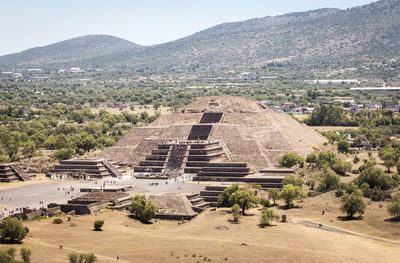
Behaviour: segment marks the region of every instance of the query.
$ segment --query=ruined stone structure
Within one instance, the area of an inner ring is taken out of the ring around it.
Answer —
[[[104,159],[71,159],[69,160],[60,161],[59,165],[56,165],[52,172],[56,176],[65,176],[69,177],[82,179],[97,178],[101,178],[106,176],[110,176],[117,177],[122,176],[121,172],[114,165],[108,161]]]
[[[0,164],[0,182],[11,182],[20,180],[21,181],[27,181],[31,180],[31,178],[29,174],[18,164],[14,163],[9,163],[5,164]]]
[[[149,126],[145,127],[135,127],[114,146],[106,148],[98,157],[109,159],[121,164],[128,164],[133,166],[135,172],[165,173],[172,169],[177,169],[182,172],[196,174],[194,181],[236,181],[260,184],[264,187],[279,187],[285,173],[275,169],[278,165],[279,158],[286,152],[295,152],[304,156],[313,150],[313,146],[324,143],[326,139],[314,130],[285,114],[274,112],[255,100],[239,97],[220,96],[201,98],[183,108],[178,112],[162,116]]]
[[[106,208],[122,210],[120,209],[127,209],[131,203],[131,199],[128,193],[124,192],[122,191],[97,191],[88,193],[76,198],[71,200],[66,204],[58,204],[55,206],[59,206],[61,211],[64,213],[72,213],[78,215],[89,214],[94,213]]]
[[[193,210],[192,204],[187,197],[183,194],[179,194],[169,193],[170,194],[150,195],[149,197],[155,204],[157,208],[156,214],[156,218],[162,219],[183,220],[189,220],[196,216],[197,212]]]

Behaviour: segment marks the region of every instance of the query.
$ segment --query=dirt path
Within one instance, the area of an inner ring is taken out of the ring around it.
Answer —
[[[383,239],[365,235],[353,232],[330,226],[325,225],[311,221],[299,218],[292,218],[291,221],[295,224],[300,224],[309,227],[315,228],[323,230],[342,234],[355,236],[375,241],[381,242],[392,245],[399,246],[400,246],[400,243]]]
[[[35,243],[37,243],[47,247],[59,249],[59,245],[50,244],[39,240],[31,237],[29,237],[25,239],[27,239]],[[129,261],[125,261],[120,259],[117,261],[116,258],[112,258],[107,256],[101,255],[96,253],[95,256],[98,258],[105,260],[113,261],[126,263],[130,263]],[[72,252],[79,253],[91,253],[88,251],[86,251],[72,248],[63,246],[63,250],[68,250]]]

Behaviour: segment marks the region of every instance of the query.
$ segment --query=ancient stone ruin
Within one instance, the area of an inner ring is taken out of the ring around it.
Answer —
[[[115,165],[105,159],[72,159],[60,161],[52,171],[51,177],[56,178],[60,178],[58,179],[67,178],[81,179],[100,178],[108,176],[117,177],[123,176],[122,174]]]
[[[179,112],[163,115],[148,127],[135,127],[114,146],[106,148],[97,158],[112,159],[115,163],[132,165],[136,173],[150,174],[158,178],[167,178],[182,174],[194,174],[193,181],[245,182],[258,184],[265,188],[280,187],[282,179],[289,171],[277,169],[279,159],[285,152],[295,152],[304,156],[313,151],[312,147],[327,141],[324,137],[309,127],[284,114],[275,112],[254,100],[242,97],[219,96],[201,98],[183,108]]]
[[[32,180],[30,176],[19,164],[15,163],[9,163],[5,164],[0,164],[0,182],[4,182],[23,181],[27,181]]]
[[[80,215],[87,214],[91,214],[99,211],[106,208],[120,210],[127,209],[131,203],[131,199],[128,193],[126,193],[124,189],[120,188],[121,189],[110,189],[106,190],[100,189],[93,189],[92,191],[68,201],[67,204],[55,204],[49,205],[49,208],[58,206],[63,213],[70,214]],[[83,190],[87,192],[87,189]]]

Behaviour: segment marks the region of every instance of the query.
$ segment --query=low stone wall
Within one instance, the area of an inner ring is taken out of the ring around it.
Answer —
[[[81,215],[94,213],[99,211],[102,209],[106,208],[108,204],[108,202],[94,202],[96,203],[86,204],[59,204],[60,208],[63,213],[69,213],[74,210],[76,215]]]

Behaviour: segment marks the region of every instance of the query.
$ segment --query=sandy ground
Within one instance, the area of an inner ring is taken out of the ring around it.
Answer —
[[[274,262],[396,262],[400,255],[400,250],[398,246],[385,244],[381,242],[366,239],[322,230],[291,223],[275,223],[272,227],[260,228],[258,224],[260,219],[260,212],[256,208],[249,212],[249,216],[242,217],[240,224],[233,224],[228,221],[232,216],[224,211],[202,213],[192,221],[181,224],[176,221],[157,221],[149,225],[144,225],[129,218],[127,212],[105,212],[94,215],[75,217],[69,223],[64,216],[64,223],[60,225],[54,225],[50,219],[25,223],[31,229],[28,238],[21,244],[13,247],[29,247],[33,250],[32,262],[67,262],[67,254],[73,252],[92,252],[96,254],[100,262],[114,262],[118,255],[121,262]],[[104,219],[105,223],[103,232],[92,231],[94,220]],[[9,247],[4,244],[0,247]]]

